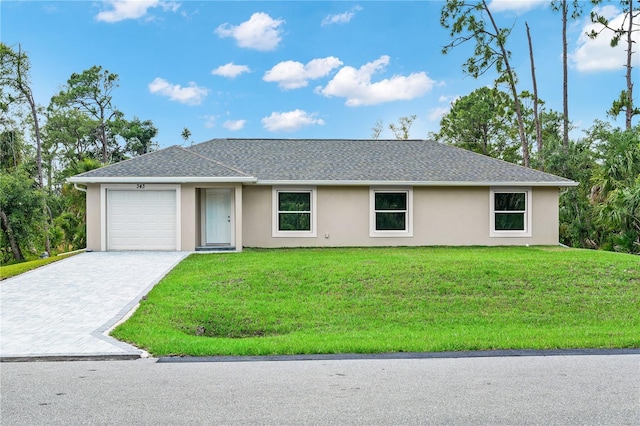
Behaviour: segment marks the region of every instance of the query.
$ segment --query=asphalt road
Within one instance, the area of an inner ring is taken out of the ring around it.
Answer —
[[[2,425],[149,424],[223,424],[227,425],[362,424],[481,424],[640,425],[640,355],[570,356],[423,359],[226,362],[204,363],[157,363],[153,360],[0,363],[0,421]]]

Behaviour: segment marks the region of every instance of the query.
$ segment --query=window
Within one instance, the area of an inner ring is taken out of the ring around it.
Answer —
[[[370,236],[375,237],[407,237],[412,236],[412,219],[411,215],[412,203],[412,190],[408,189],[371,189],[370,196],[371,211],[370,224]]]
[[[531,188],[519,189],[506,189],[493,189],[490,191],[491,197],[491,237],[531,237]]]
[[[273,237],[316,237],[315,224],[315,216],[316,194],[315,188],[307,188],[305,189],[274,189],[273,194],[273,203],[274,207],[273,222]]]

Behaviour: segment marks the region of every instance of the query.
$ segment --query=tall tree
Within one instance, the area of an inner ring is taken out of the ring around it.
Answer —
[[[533,48],[530,32],[530,28],[527,22],[525,22],[526,29],[529,48],[533,90],[533,108],[535,131],[537,146],[537,151],[538,153],[542,152],[543,148],[542,128],[539,116],[539,102],[537,86]],[[540,166],[541,170],[544,170],[544,162],[540,161]],[[543,156],[539,158],[543,161]]]
[[[44,187],[42,168],[42,141],[39,118],[37,107],[30,85],[30,64],[28,56],[21,50],[21,46],[15,51],[5,44],[0,42],[0,69],[2,72],[0,75],[0,86],[8,87],[14,90],[20,98],[28,104],[33,122],[36,148],[37,179],[41,189]]]
[[[374,125],[371,129],[371,138],[374,139],[379,139],[381,132],[382,134],[383,128],[384,128],[382,119],[378,119]]]
[[[582,6],[580,0],[575,0],[571,1],[571,7],[569,7],[569,0],[552,0],[551,4],[552,10],[561,12],[562,20],[562,33],[563,55],[563,125],[563,149],[567,151],[569,144],[569,118],[568,95],[568,54],[567,31],[567,24],[569,19],[574,20],[581,16],[582,12]],[[568,12],[571,8],[571,13]]]
[[[151,152],[157,148],[157,143],[152,140],[157,136],[158,130],[153,124],[151,120],[141,121],[138,117],[134,117],[134,119],[130,121],[122,120],[122,124],[118,134],[125,140],[125,145],[124,149],[125,153],[135,156],[142,155]]]
[[[93,66],[79,74],[73,73],[67,81],[66,87],[52,98],[52,103],[61,107],[76,108],[92,117],[97,123],[97,137],[101,147],[101,159],[103,164],[109,162],[109,152],[110,138],[114,137],[112,128],[117,119],[121,118],[122,114],[112,103],[112,93],[118,86],[119,75],[111,73],[107,70],[103,70],[101,66]]]
[[[496,158],[516,162],[515,153],[518,148],[511,143],[510,130],[514,123],[513,102],[508,94],[495,88],[482,87],[454,101],[449,112],[443,116],[440,122],[440,131],[432,136],[438,141]]]
[[[392,124],[394,123],[389,124],[389,128],[393,133],[397,140],[405,140],[409,139],[410,129],[412,125],[416,118],[416,115],[412,115],[410,116],[403,116],[398,118],[398,124]]]
[[[611,131],[606,127],[600,129],[598,149],[600,156],[600,166],[593,175],[592,180],[593,186],[591,194],[591,201],[595,206],[596,220],[603,230],[605,248],[632,253],[640,253],[640,125],[631,129]]]
[[[187,128],[185,127],[181,133],[181,136],[185,142],[185,143],[188,142],[191,136],[191,131]]]
[[[40,190],[34,187],[35,183],[23,167],[18,167],[15,171],[1,171],[0,176],[0,228],[2,232],[2,248],[8,247],[14,260],[21,261],[25,259],[23,253],[24,249],[39,245],[41,248],[42,224],[46,223],[43,219],[42,201],[43,197]]]
[[[37,104],[36,104],[30,84],[30,62],[26,53],[22,51],[21,46],[15,51],[5,44],[0,42],[0,86],[11,89],[18,97],[14,100],[26,102],[29,108],[30,114],[36,145],[36,155],[37,181],[40,189],[44,189],[44,184],[42,164],[42,137]],[[45,242],[45,250],[50,253],[50,244],[48,228],[48,222],[45,218],[44,226]],[[42,192],[42,206],[44,211],[49,211],[46,198]]]
[[[594,39],[601,35],[606,28],[614,33],[610,41],[611,47],[616,47],[624,36],[626,45],[626,90],[622,91],[619,98],[613,101],[612,107],[608,112],[611,116],[616,117],[622,112],[625,111],[625,125],[626,129],[632,129],[632,116],[640,114],[640,108],[634,106],[633,94],[632,65],[632,56],[634,52],[634,46],[633,33],[640,31],[640,23],[636,22],[640,15],[640,7],[636,7],[633,0],[619,0],[625,15],[619,27],[613,27],[611,21],[594,9],[591,13],[591,22],[600,24],[601,28],[597,31],[594,29],[587,34],[590,38]],[[594,5],[600,4],[604,0],[591,0]]]
[[[58,159],[64,167],[70,163],[81,160],[87,156],[96,158],[100,158],[101,154],[101,148],[100,143],[97,139],[97,131],[98,127],[95,120],[94,120],[86,114],[74,108],[60,108],[50,104],[47,114],[47,122],[44,129],[46,144],[60,149],[60,155]]]
[[[632,186],[640,175],[640,126],[624,131],[618,129],[612,130],[607,125],[597,129],[593,137],[599,140],[597,147],[601,166],[593,178],[592,197],[594,201],[603,201],[611,191]]]
[[[544,157],[545,171],[563,176],[579,183],[578,187],[565,188],[560,192],[559,215],[559,232],[560,242],[573,247],[598,248],[601,243],[601,234],[598,230],[594,218],[594,209],[588,198],[591,192],[591,179],[593,172],[597,167],[595,153],[592,149],[593,142],[589,138],[576,141],[570,140],[568,149],[564,151],[562,136],[563,114],[552,112],[543,112],[541,116],[545,141],[543,152],[537,155]]]
[[[24,162],[25,156],[25,145],[22,136],[18,131],[11,129],[2,129],[0,132],[0,169],[5,170],[14,169]]]
[[[450,35],[453,40],[442,49],[443,54],[447,54],[454,48],[470,40],[474,40],[476,44],[473,55],[463,65],[463,70],[467,74],[477,78],[494,67],[498,74],[497,83],[506,83],[513,99],[516,115],[524,165],[529,168],[529,144],[526,136],[519,95],[516,85],[517,79],[516,74],[510,64],[511,53],[506,47],[507,38],[511,32],[511,28],[499,28],[485,0],[478,1],[462,0],[447,0],[441,11],[440,23],[445,28],[450,30]]]

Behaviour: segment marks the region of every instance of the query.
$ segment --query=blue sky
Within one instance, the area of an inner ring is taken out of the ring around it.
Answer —
[[[257,138],[368,138],[377,119],[386,127],[402,116],[417,115],[409,136],[427,139],[429,132],[438,131],[440,117],[450,106],[451,101],[495,80],[492,71],[477,80],[462,74],[462,64],[474,49],[471,43],[442,56],[441,50],[449,41],[448,32],[438,24],[443,1],[366,1],[362,2],[252,1],[5,1],[0,2],[1,41],[15,47],[19,42],[32,61],[31,78],[36,101],[45,106],[71,75],[97,64],[120,76],[120,86],[114,93],[114,104],[129,118],[151,119],[159,130],[157,140],[161,147],[182,143],[181,130],[189,127],[194,143],[220,137]],[[551,11],[547,1],[494,1],[489,4],[501,26],[514,26],[508,46],[513,54],[512,63],[519,76],[519,90],[532,90],[525,23],[529,23],[533,38],[539,93],[547,109],[562,111],[561,16]],[[590,3],[584,2],[584,16],[570,23],[569,35],[570,67],[570,117],[577,128],[576,137],[597,118],[606,119],[605,112],[624,87],[625,48],[611,49],[607,34],[592,42],[584,34],[590,27]],[[600,11],[613,19],[621,19],[617,1],[600,7]],[[394,138],[388,128],[380,137]],[[638,54],[634,58],[636,68],[640,63]],[[614,123],[623,126],[623,116]]]

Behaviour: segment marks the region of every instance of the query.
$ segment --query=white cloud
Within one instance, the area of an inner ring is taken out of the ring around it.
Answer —
[[[431,121],[440,121],[441,118],[450,111],[450,107],[434,107],[436,108],[431,108],[428,113],[428,119]]]
[[[165,1],[160,3],[160,5],[164,11],[166,11],[177,12],[181,5],[180,3],[172,1]]]
[[[433,88],[435,81],[428,77],[425,72],[413,73],[407,76],[394,75],[390,78],[371,83],[371,77],[375,72],[383,69],[388,65],[390,60],[388,56],[384,55],[378,59],[364,65],[358,69],[348,66],[343,67],[326,86],[317,88],[316,92],[328,97],[334,96],[347,98],[346,106],[372,105],[399,100],[409,100],[422,96]]]
[[[112,9],[108,10],[102,10],[96,17],[97,20],[109,23],[113,23],[129,19],[138,19],[145,16],[150,8],[160,7],[165,11],[177,12],[181,4],[172,1],[148,0],[105,0],[103,3]]]
[[[337,57],[327,57],[312,60],[305,65],[296,61],[284,61],[277,64],[270,70],[265,73],[263,80],[269,82],[277,82],[279,87],[283,89],[294,89],[308,86],[308,79],[317,79],[326,76],[334,69],[343,64]]]
[[[335,24],[345,24],[350,22],[357,12],[362,10],[362,7],[356,6],[350,10],[346,12],[339,14],[329,15],[324,18],[321,25],[324,26]]]
[[[223,127],[229,130],[234,131],[240,130],[243,129],[244,125],[246,124],[246,120],[228,120],[223,123]]]
[[[454,102],[461,97],[459,96],[461,95],[456,95],[450,96],[442,95],[438,98],[438,102],[441,103],[446,103],[450,105],[450,104]]]
[[[570,55],[570,59],[579,72],[594,72],[621,69],[626,63],[626,49],[627,47],[624,36],[615,48],[610,47],[610,42],[614,32],[605,28],[602,32],[596,39],[591,39],[585,34],[594,30],[599,31],[603,28],[601,24],[594,24],[587,18],[582,29],[581,34],[577,43],[577,47]],[[623,24],[625,14],[620,12],[615,6],[608,5],[601,8],[596,8],[593,10],[608,18],[610,22],[609,25],[613,28],[620,28]],[[632,36],[636,46],[640,45],[640,32],[635,31]],[[636,54],[632,59],[634,68],[640,66],[640,57]]]
[[[207,88],[197,86],[194,82],[190,82],[186,88],[179,85],[175,85],[171,84],[164,79],[158,77],[152,82],[148,86],[150,93],[168,97],[170,100],[175,101],[189,105],[200,105],[204,99],[208,94],[209,90]]]
[[[493,12],[505,12],[510,11],[518,13],[522,13],[538,7],[546,6],[549,3],[548,0],[493,0],[488,5],[489,9]]]
[[[281,40],[282,30],[280,26],[286,21],[282,20],[275,20],[265,13],[259,12],[252,15],[249,20],[242,23],[240,25],[234,26],[227,23],[221,25],[214,31],[220,38],[233,37],[236,41],[238,46],[263,51],[275,50]]]
[[[323,125],[326,123],[321,119],[316,118],[317,113],[308,113],[302,110],[298,109],[288,112],[274,112],[268,117],[266,117],[261,120],[265,129],[272,132],[282,131],[285,132],[289,132],[297,130],[305,126],[314,125]]]
[[[215,69],[210,72],[214,75],[216,75],[230,78],[234,78],[241,74],[250,72],[249,66],[244,65],[237,65],[231,62],[224,65],[222,65]]]

